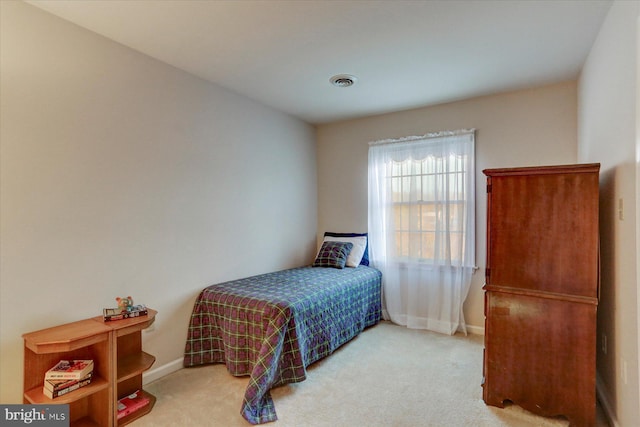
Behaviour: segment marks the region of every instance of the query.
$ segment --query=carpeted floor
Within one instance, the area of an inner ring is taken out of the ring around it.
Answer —
[[[413,330],[384,322],[367,330],[327,358],[311,366],[306,381],[284,386],[271,390],[279,420],[268,425],[275,427],[339,427],[372,426],[494,427],[503,426],[527,427],[568,426],[567,420],[538,417],[514,405],[501,409],[485,405],[482,399],[482,364],[483,340],[481,336],[447,336],[430,332]],[[158,426],[201,426],[246,427],[251,425],[240,416],[240,408],[248,378],[237,378],[228,374],[224,365],[210,365],[202,367],[183,369],[147,385],[146,389],[157,397],[157,402],[151,413],[133,423],[133,427]],[[598,427],[607,425],[599,411]]]

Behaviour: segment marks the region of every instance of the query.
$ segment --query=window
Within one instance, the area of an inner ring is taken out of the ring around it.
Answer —
[[[369,150],[369,215],[374,218],[370,226],[371,239],[379,239],[384,242],[385,258],[401,262],[415,262],[434,265],[475,265],[475,242],[474,131],[457,131],[372,143]],[[377,225],[384,227],[376,233]]]
[[[450,155],[446,158],[430,157],[420,160],[409,159],[399,162],[391,160],[387,165],[388,170],[387,179],[390,180],[391,198],[393,205],[393,224],[395,248],[395,258],[400,261],[412,260],[433,264],[437,260],[450,260],[454,263],[460,263],[464,248],[465,191],[467,163],[469,159],[465,156]]]

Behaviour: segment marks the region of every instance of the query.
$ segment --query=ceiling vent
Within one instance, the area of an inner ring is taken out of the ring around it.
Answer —
[[[349,87],[354,85],[357,81],[358,80],[356,76],[345,74],[340,74],[332,77],[331,77],[330,81],[334,86],[341,87]]]

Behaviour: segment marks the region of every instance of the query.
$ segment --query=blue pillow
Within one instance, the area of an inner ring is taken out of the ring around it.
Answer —
[[[348,256],[352,249],[353,244],[349,242],[345,242],[327,241],[329,242],[324,242],[319,252],[313,265],[315,267],[331,267],[340,269],[344,269]]]
[[[368,253],[368,233],[345,233],[329,232],[325,232],[324,236],[339,237],[356,237],[363,236],[367,237],[367,243],[365,249],[364,254],[360,262],[360,266],[361,265],[369,266],[370,264]]]

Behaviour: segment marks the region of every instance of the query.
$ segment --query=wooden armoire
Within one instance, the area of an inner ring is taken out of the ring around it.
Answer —
[[[545,416],[566,416],[572,426],[595,426],[596,406],[595,367],[596,361],[596,319],[599,291],[599,243],[598,220],[599,191],[599,164],[560,165],[559,166],[488,169],[483,171],[487,178],[487,261],[485,291],[485,327],[483,379],[483,398],[486,404],[503,408],[506,400],[534,413]]]

